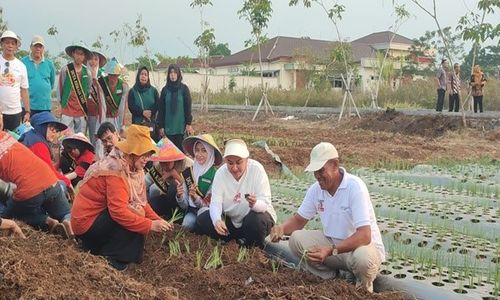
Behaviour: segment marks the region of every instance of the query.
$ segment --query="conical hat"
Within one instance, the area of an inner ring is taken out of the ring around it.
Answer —
[[[105,73],[107,74],[116,75],[120,75],[123,67],[122,66],[115,57],[114,57],[107,61],[103,68]]]
[[[169,139],[165,137],[158,142],[157,145],[160,149],[158,154],[151,157],[151,161],[165,162],[169,162],[183,160],[186,158],[186,155],[175,146]]]
[[[202,141],[207,143],[213,147],[214,149],[214,163],[217,167],[218,166],[223,163],[221,162],[223,161],[222,154],[220,150],[215,142],[214,138],[209,134],[202,134],[204,135],[192,136],[188,137],[182,142],[184,151],[194,158],[194,151],[193,153],[194,144],[198,141]]]
[[[76,48],[79,48],[83,50],[87,59],[89,59],[91,55],[91,52],[86,46],[83,42],[79,42],[72,45],[66,47],[65,50],[66,54],[71,57],[73,52]]]
[[[101,68],[107,63],[107,59],[105,55],[98,51],[95,51],[95,50],[91,52],[99,57],[99,68]]]
[[[66,147],[67,142],[71,140],[77,141],[85,146],[85,147],[93,152],[95,151],[94,147],[89,140],[83,133],[79,132],[68,136],[64,138],[62,142],[64,148],[65,147]]]

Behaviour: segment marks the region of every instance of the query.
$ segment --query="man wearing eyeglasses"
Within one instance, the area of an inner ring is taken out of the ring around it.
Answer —
[[[45,111],[51,112],[52,103],[51,94],[54,87],[56,73],[54,65],[52,61],[44,56],[45,49],[44,46],[44,39],[40,36],[37,35],[33,37],[30,47],[30,54],[22,58],[21,60],[26,66],[29,77],[29,93],[31,113],[32,116],[37,113]]]
[[[28,123],[31,115],[28,90],[29,86],[26,66],[18,59],[14,56],[21,44],[20,38],[13,31],[5,30],[0,38],[0,43],[2,50],[2,54],[0,57],[0,108],[3,118],[3,125],[4,129],[13,131],[21,124],[21,120]],[[22,111],[21,100],[25,109],[25,114],[22,119]]]

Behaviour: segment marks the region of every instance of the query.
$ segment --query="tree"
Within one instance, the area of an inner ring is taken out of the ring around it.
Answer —
[[[0,7],[0,33],[2,33],[8,29],[8,23],[4,20],[3,13],[3,9],[4,8]]]
[[[218,43],[218,44],[211,48],[209,52],[209,55],[212,56],[220,55],[225,56],[229,56],[231,55],[231,51],[229,48],[229,44],[227,43]]]
[[[261,81],[261,86],[262,96],[256,111],[253,117],[252,121],[254,121],[262,105],[264,105],[266,114],[268,113],[268,108],[274,116],[274,113],[267,97],[267,87],[264,87],[262,62],[261,43],[262,43],[261,38],[263,34],[263,30],[267,27],[272,14],[271,0],[245,0],[242,8],[238,12],[239,17],[247,20],[250,24],[252,28],[251,33],[255,39],[258,51],[259,64]]]
[[[470,78],[473,65],[477,64],[481,66],[484,73],[490,76],[498,78],[500,75],[500,46],[491,45],[486,47],[480,48],[476,51],[476,58],[473,64],[474,48],[471,48],[462,65],[462,69],[465,71],[461,74],[466,78]]]
[[[211,0],[195,0],[189,5],[193,8],[198,7],[200,12],[200,16],[201,34],[195,39],[194,44],[198,47],[199,51],[199,58],[203,65],[204,71],[204,78],[201,84],[200,102],[201,106],[200,109],[204,112],[208,112],[208,108],[209,76],[209,71],[210,57],[209,53],[211,49],[215,47],[215,36],[214,29],[210,27],[208,23],[203,19],[203,11],[204,7],[208,6],[212,6]]]

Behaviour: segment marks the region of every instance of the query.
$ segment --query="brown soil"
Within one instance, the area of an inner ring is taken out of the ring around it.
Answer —
[[[462,128],[460,117],[439,115],[427,116],[410,116],[392,111],[362,115],[362,119],[352,118],[340,123],[334,118],[320,120],[306,119],[283,120],[278,117],[270,117],[260,116],[255,122],[251,121],[252,114],[246,113],[226,112],[211,113],[207,115],[195,115],[194,130],[198,133],[212,133],[221,146],[223,138],[241,137],[251,144],[254,140],[265,139],[273,152],[279,155],[282,161],[292,169],[301,170],[307,165],[311,148],[321,141],[331,142],[337,147],[343,165],[352,166],[379,167],[389,163],[395,166],[409,166],[441,160],[459,161],[464,160],[476,160],[482,158],[500,158],[500,132],[496,130],[482,130],[471,128]],[[262,162],[270,173],[279,171],[269,156],[263,149],[250,145],[251,156]]]
[[[32,230],[26,226],[22,226],[28,238],[23,240],[0,236],[0,299],[159,299],[346,299],[403,299],[401,295],[396,293],[384,293],[371,295],[342,281],[332,280],[322,280],[314,276],[280,266],[277,272],[272,271],[271,263],[258,248],[250,250],[247,260],[236,262],[239,250],[235,243],[224,244],[222,255],[223,266],[216,269],[205,270],[204,266],[216,242],[203,237],[185,233],[180,236],[178,227],[174,232],[168,233],[166,241],[161,246],[162,238],[158,233],[147,238],[144,262],[139,265],[132,265],[127,271],[120,273],[109,267],[103,259],[81,252],[75,245],[50,235]],[[181,256],[170,256],[167,242],[176,239],[180,242]],[[200,269],[196,267],[196,254],[199,250],[204,252]],[[189,253],[186,249],[185,244],[189,244]]]

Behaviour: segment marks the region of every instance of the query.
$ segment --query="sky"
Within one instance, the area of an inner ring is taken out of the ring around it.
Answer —
[[[67,45],[80,40],[90,46],[100,36],[109,48],[105,54],[110,57],[115,56],[124,63],[132,62],[134,58],[144,54],[144,49],[136,49],[126,45],[126,41],[115,43],[109,34],[112,30],[121,29],[125,23],[134,24],[138,14],[142,15],[143,23],[149,31],[150,41],[147,43],[150,53],[160,53],[170,56],[185,56],[196,57],[198,52],[193,42],[200,33],[200,10],[189,7],[191,0],[86,0],[82,1],[66,0],[0,0],[0,5],[3,9],[3,16],[9,27],[24,39],[21,49],[27,49],[32,36],[38,34],[44,36],[47,50],[54,54],[64,49]],[[288,0],[273,0],[272,4],[273,12],[265,32],[269,38],[279,35],[294,37],[309,37],[314,39],[337,40],[337,35],[331,22],[324,11],[318,6],[314,5],[310,8],[288,6]],[[339,26],[342,39],[352,40],[375,32],[388,30],[394,24],[393,0],[338,0],[347,7]],[[203,18],[215,29],[216,43],[228,43],[231,51],[235,53],[244,49],[244,41],[250,39],[250,24],[245,20],[239,18],[237,12],[243,4],[243,0],[212,0],[213,6],[204,9]],[[420,37],[428,30],[435,30],[436,26],[432,19],[408,0],[399,0],[399,4],[404,4],[413,16],[401,26],[398,33],[412,39]],[[456,27],[459,18],[469,10],[476,10],[477,0],[437,0],[437,9],[441,25]],[[59,31],[55,37],[47,35],[47,29],[54,25]],[[500,13],[498,12],[486,21],[498,23]],[[432,0],[419,0],[431,10]],[[323,0],[328,5],[334,2],[329,0]]]

